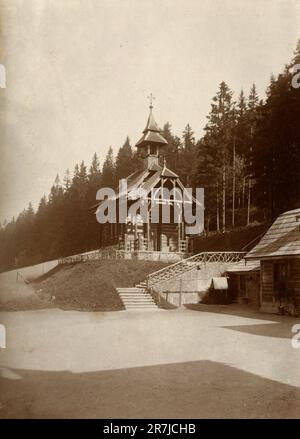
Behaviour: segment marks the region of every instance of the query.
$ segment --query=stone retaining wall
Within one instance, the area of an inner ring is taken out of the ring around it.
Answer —
[[[207,292],[211,284],[212,277],[219,277],[223,275],[230,266],[231,266],[237,263],[216,263],[212,262],[210,263],[202,264],[199,269],[193,269],[177,277],[157,284],[152,287],[155,292],[165,300],[173,305],[178,306],[181,304],[194,304],[199,303]]]

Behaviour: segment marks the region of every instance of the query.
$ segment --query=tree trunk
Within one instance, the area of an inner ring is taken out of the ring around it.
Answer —
[[[206,231],[206,235],[208,235],[210,230],[210,216],[208,216],[207,221]]]
[[[251,177],[249,177],[248,186],[248,198],[247,215],[247,225],[251,224],[250,223],[250,214],[251,198]]]
[[[232,227],[236,226],[235,225],[235,200],[236,182],[236,178],[235,171],[236,173],[235,164],[235,138],[234,136],[233,147],[233,178],[232,197]]]
[[[220,232],[220,225],[219,210],[219,185],[217,181],[217,219],[216,217],[217,221],[217,231]]]
[[[224,162],[223,166],[222,175],[222,231],[225,232],[226,230],[226,167]]]

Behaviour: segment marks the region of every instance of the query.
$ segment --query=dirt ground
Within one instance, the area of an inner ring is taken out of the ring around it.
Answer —
[[[0,321],[5,324],[7,331],[7,348],[0,351],[0,418],[6,418],[168,418],[300,418],[300,349],[294,349],[291,344],[292,327],[299,319],[260,314],[240,307],[212,306],[199,306],[195,309],[96,313],[54,310],[0,313]]]

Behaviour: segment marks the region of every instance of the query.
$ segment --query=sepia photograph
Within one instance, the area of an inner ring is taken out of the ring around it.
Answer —
[[[186,435],[198,438],[207,420],[300,419],[300,0],[0,0],[0,423],[4,425],[9,420],[97,420],[93,434],[137,437]]]

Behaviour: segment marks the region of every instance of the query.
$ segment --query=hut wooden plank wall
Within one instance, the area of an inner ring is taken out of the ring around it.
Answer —
[[[249,261],[254,260],[259,260],[261,268],[260,299],[263,309],[267,311],[276,311],[281,307],[289,307],[296,314],[300,307],[300,209],[297,209],[283,213],[279,216],[258,244],[246,255],[245,259]]]

